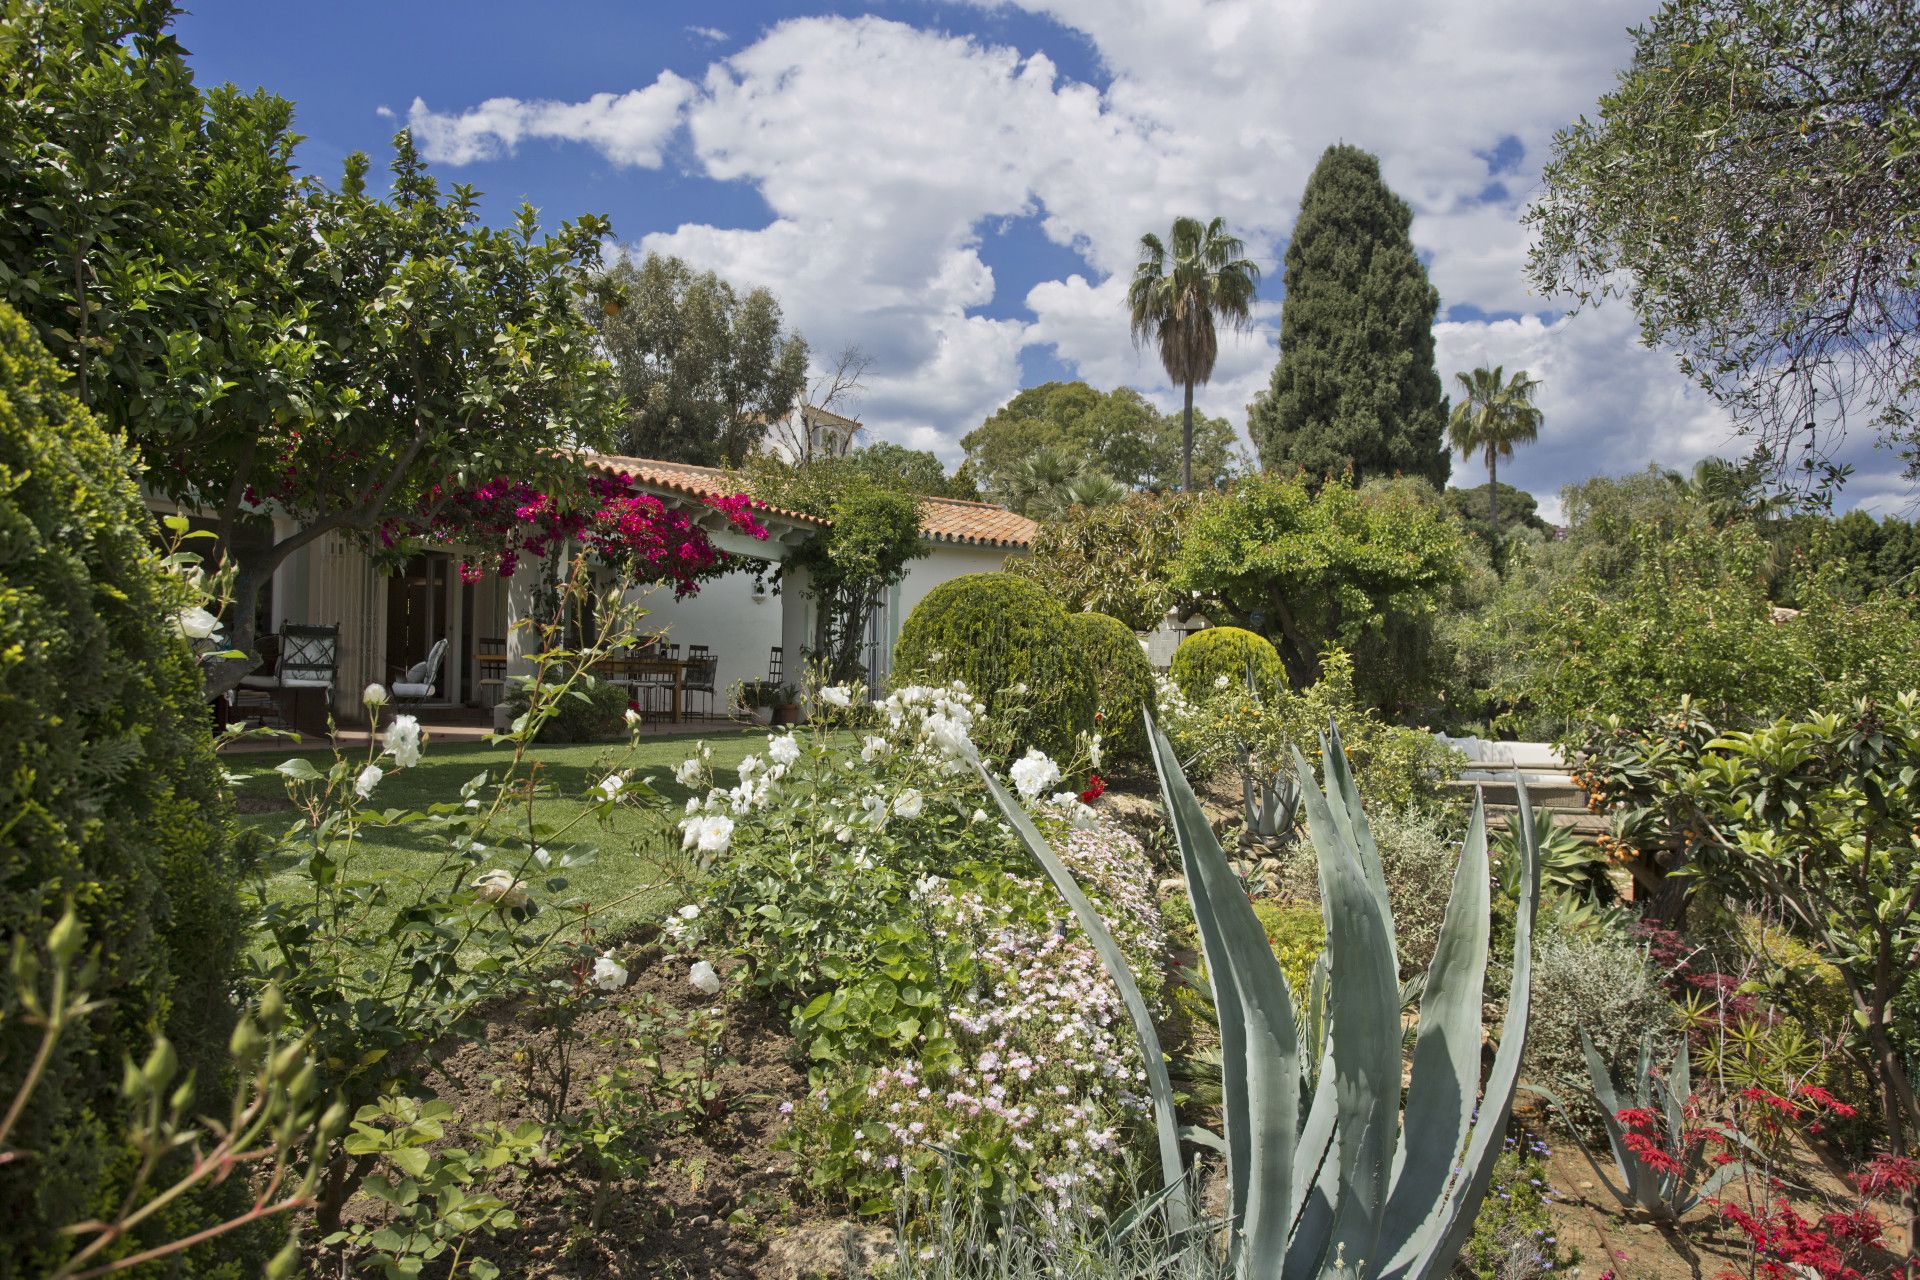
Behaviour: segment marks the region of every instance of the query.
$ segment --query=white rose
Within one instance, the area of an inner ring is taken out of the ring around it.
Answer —
[[[852,699],[850,691],[845,686],[836,685],[823,688],[819,691],[819,695],[822,700],[831,706],[844,709],[851,705]]]
[[[642,720],[640,713],[630,707],[624,713],[625,723],[630,727],[638,726]]]
[[[409,715],[396,716],[385,732],[384,749],[393,757],[397,767],[406,768],[415,766],[420,762],[423,740],[420,726],[416,717]]]
[[[1047,755],[1036,748],[1030,748],[1027,754],[1010,768],[1010,776],[1016,788],[1023,797],[1030,801],[1061,780],[1060,769]]]
[[[355,791],[362,800],[368,798],[375,787],[384,776],[384,771],[376,765],[369,764],[357,776],[354,786]]]
[[[701,913],[701,907],[696,904],[687,904],[678,909],[676,913],[681,920],[690,921],[698,918]]]
[[[682,762],[675,770],[675,781],[683,786],[696,787],[703,783],[705,772],[705,763],[699,757],[690,757]]]
[[[608,992],[617,991],[628,982],[628,970],[613,959],[612,952],[607,952],[598,957],[592,970],[591,979],[594,986],[602,991]]]
[[[895,798],[893,805],[894,812],[899,816],[906,819],[914,819],[921,815],[923,808],[923,796],[918,789],[908,788]]]
[[[703,854],[715,854],[723,852],[728,848],[734,828],[733,820],[722,814],[704,814],[683,820],[684,837],[683,848],[696,849]]]
[[[388,693],[385,687],[376,682],[368,685],[363,691],[362,700],[364,704],[375,706],[384,705],[388,700]]]
[[[784,767],[793,765],[799,758],[801,753],[800,744],[791,733],[778,737],[769,739],[768,755],[771,760]]]
[[[207,639],[217,634],[221,628],[218,617],[204,608],[195,606],[183,610],[176,615],[176,620],[184,636],[190,639]]]
[[[867,763],[873,763],[877,760],[885,758],[889,754],[891,749],[890,745],[885,738],[870,735],[864,738],[861,753],[862,760]]]
[[[524,882],[515,879],[509,871],[497,868],[487,871],[471,884],[480,899],[511,909],[516,909],[528,907],[531,901],[525,890]]]
[[[717,995],[721,988],[721,981],[716,971],[708,961],[696,961],[691,967],[689,974],[689,982],[695,989],[708,996]]]
[[[609,774],[601,780],[598,786],[605,798],[610,801],[618,799],[624,790],[627,779],[623,774],[616,772]]]
[[[1213,683],[1213,687],[1217,690],[1223,690],[1227,688],[1229,684],[1228,675],[1222,674],[1216,677]]]

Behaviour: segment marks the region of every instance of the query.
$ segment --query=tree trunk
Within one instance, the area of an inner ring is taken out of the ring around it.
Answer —
[[[259,666],[256,622],[259,600],[289,550],[276,543],[271,518],[241,517],[232,520],[221,554],[230,558],[236,567],[232,601],[228,609],[225,647],[246,653],[246,658],[215,659],[203,664],[208,697],[213,700],[237,687],[241,679]]]
[[[1491,547],[1497,568],[1498,562],[1498,552],[1500,544],[1497,510],[1497,455],[1490,450],[1488,456],[1489,480],[1489,514]]]
[[[1193,398],[1194,384],[1190,381],[1184,385],[1184,400],[1182,454],[1182,492],[1192,492],[1193,415]]]

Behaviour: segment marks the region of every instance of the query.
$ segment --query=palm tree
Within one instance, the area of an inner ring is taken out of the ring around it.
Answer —
[[[1062,445],[1046,445],[1034,451],[1011,469],[1004,492],[1010,506],[1016,511],[1042,521],[1058,520],[1075,506],[1100,506],[1125,498],[1128,489],[1094,467],[1084,455]]]
[[[1540,383],[1525,371],[1519,371],[1509,380],[1503,378],[1503,366],[1477,368],[1470,373],[1455,373],[1465,395],[1453,409],[1448,428],[1449,444],[1468,460],[1476,451],[1483,454],[1489,474],[1489,513],[1493,546],[1497,550],[1499,542],[1497,511],[1497,462],[1501,457],[1512,458],[1515,446],[1536,441],[1543,414],[1531,401]]]
[[[1260,275],[1258,267],[1244,256],[1243,242],[1227,233],[1222,217],[1204,224],[1194,217],[1178,217],[1174,222],[1166,245],[1154,233],[1141,236],[1141,256],[1128,291],[1131,331],[1136,346],[1156,342],[1168,378],[1184,388],[1182,490],[1191,491],[1194,386],[1209,381],[1217,358],[1216,317],[1239,329],[1247,328]]]

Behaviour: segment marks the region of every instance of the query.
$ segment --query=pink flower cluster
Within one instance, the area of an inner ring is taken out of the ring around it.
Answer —
[[[486,561],[462,563],[461,574],[468,581],[478,580],[487,569],[510,577],[521,555],[545,556],[555,543],[569,541],[645,581],[672,583],[677,597],[687,596],[729,561],[687,514],[668,509],[658,497],[638,490],[629,474],[591,477],[585,503],[566,504],[526,483],[501,478],[458,492],[431,491],[423,505],[424,516],[389,521],[379,533],[383,544],[390,545],[407,536],[486,547]],[[760,541],[769,535],[753,514],[756,503],[744,494],[711,498],[706,505],[724,514],[732,526]]]

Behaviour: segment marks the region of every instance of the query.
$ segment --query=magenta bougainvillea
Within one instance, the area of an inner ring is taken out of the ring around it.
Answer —
[[[386,546],[411,538],[483,548],[479,554],[461,564],[461,576],[471,582],[491,572],[510,577],[522,555],[544,556],[558,544],[569,542],[643,581],[673,584],[677,598],[686,596],[724,568],[730,559],[686,513],[668,509],[660,499],[636,488],[631,475],[591,476],[584,499],[562,501],[525,482],[497,479],[465,491],[430,493],[425,516],[388,522],[379,535]],[[705,505],[723,514],[732,526],[760,541],[769,533],[753,514],[760,504],[745,495],[708,497]]]

